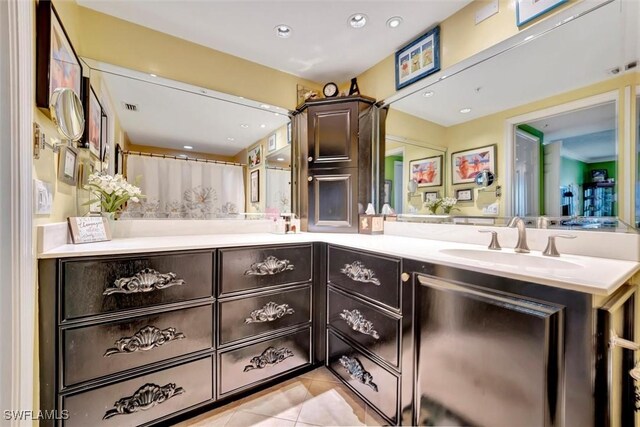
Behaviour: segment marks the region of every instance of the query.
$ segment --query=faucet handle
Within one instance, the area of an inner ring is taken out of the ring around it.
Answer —
[[[546,247],[543,252],[543,256],[558,257],[561,256],[556,247],[555,240],[556,238],[575,239],[576,237],[575,235],[561,234],[552,235],[548,236],[548,242]]]
[[[480,229],[482,230],[478,230],[478,232],[483,233],[491,233],[492,238],[490,243],[488,247],[488,249],[493,250],[500,250],[502,249],[499,243],[498,239],[498,235],[496,231],[485,229]]]

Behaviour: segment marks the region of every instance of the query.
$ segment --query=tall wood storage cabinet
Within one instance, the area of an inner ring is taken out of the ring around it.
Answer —
[[[358,232],[358,214],[364,211],[368,203],[373,201],[372,181],[374,166],[379,160],[374,159],[378,152],[384,153],[384,141],[378,150],[373,150],[373,140],[377,131],[377,110],[374,99],[361,96],[345,97],[307,101],[298,108],[295,117],[296,125],[297,143],[294,151],[298,164],[294,172],[297,176],[298,188],[298,212],[301,218],[303,230],[315,232]]]

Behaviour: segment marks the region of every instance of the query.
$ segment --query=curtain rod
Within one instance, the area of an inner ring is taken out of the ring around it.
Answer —
[[[165,158],[180,160],[199,162],[221,164],[237,166],[247,166],[245,164],[215,160],[194,158],[184,157],[180,157],[172,155],[160,154],[135,151],[122,151],[123,156],[133,155],[154,157]]]

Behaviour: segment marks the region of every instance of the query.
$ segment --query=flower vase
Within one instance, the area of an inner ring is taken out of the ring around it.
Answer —
[[[116,213],[114,212],[102,212],[101,214],[103,218],[106,218],[108,223],[109,228],[112,238],[115,234],[116,226]]]

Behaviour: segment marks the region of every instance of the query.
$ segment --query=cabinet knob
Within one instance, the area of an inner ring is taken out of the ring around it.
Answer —
[[[310,182],[313,181],[313,177],[311,176],[310,176],[306,179]]]
[[[401,279],[403,282],[407,282],[410,278],[410,274],[405,272],[404,271],[401,275]]]
[[[314,157],[310,156],[307,158],[308,162],[312,162],[313,160],[313,158]]]

